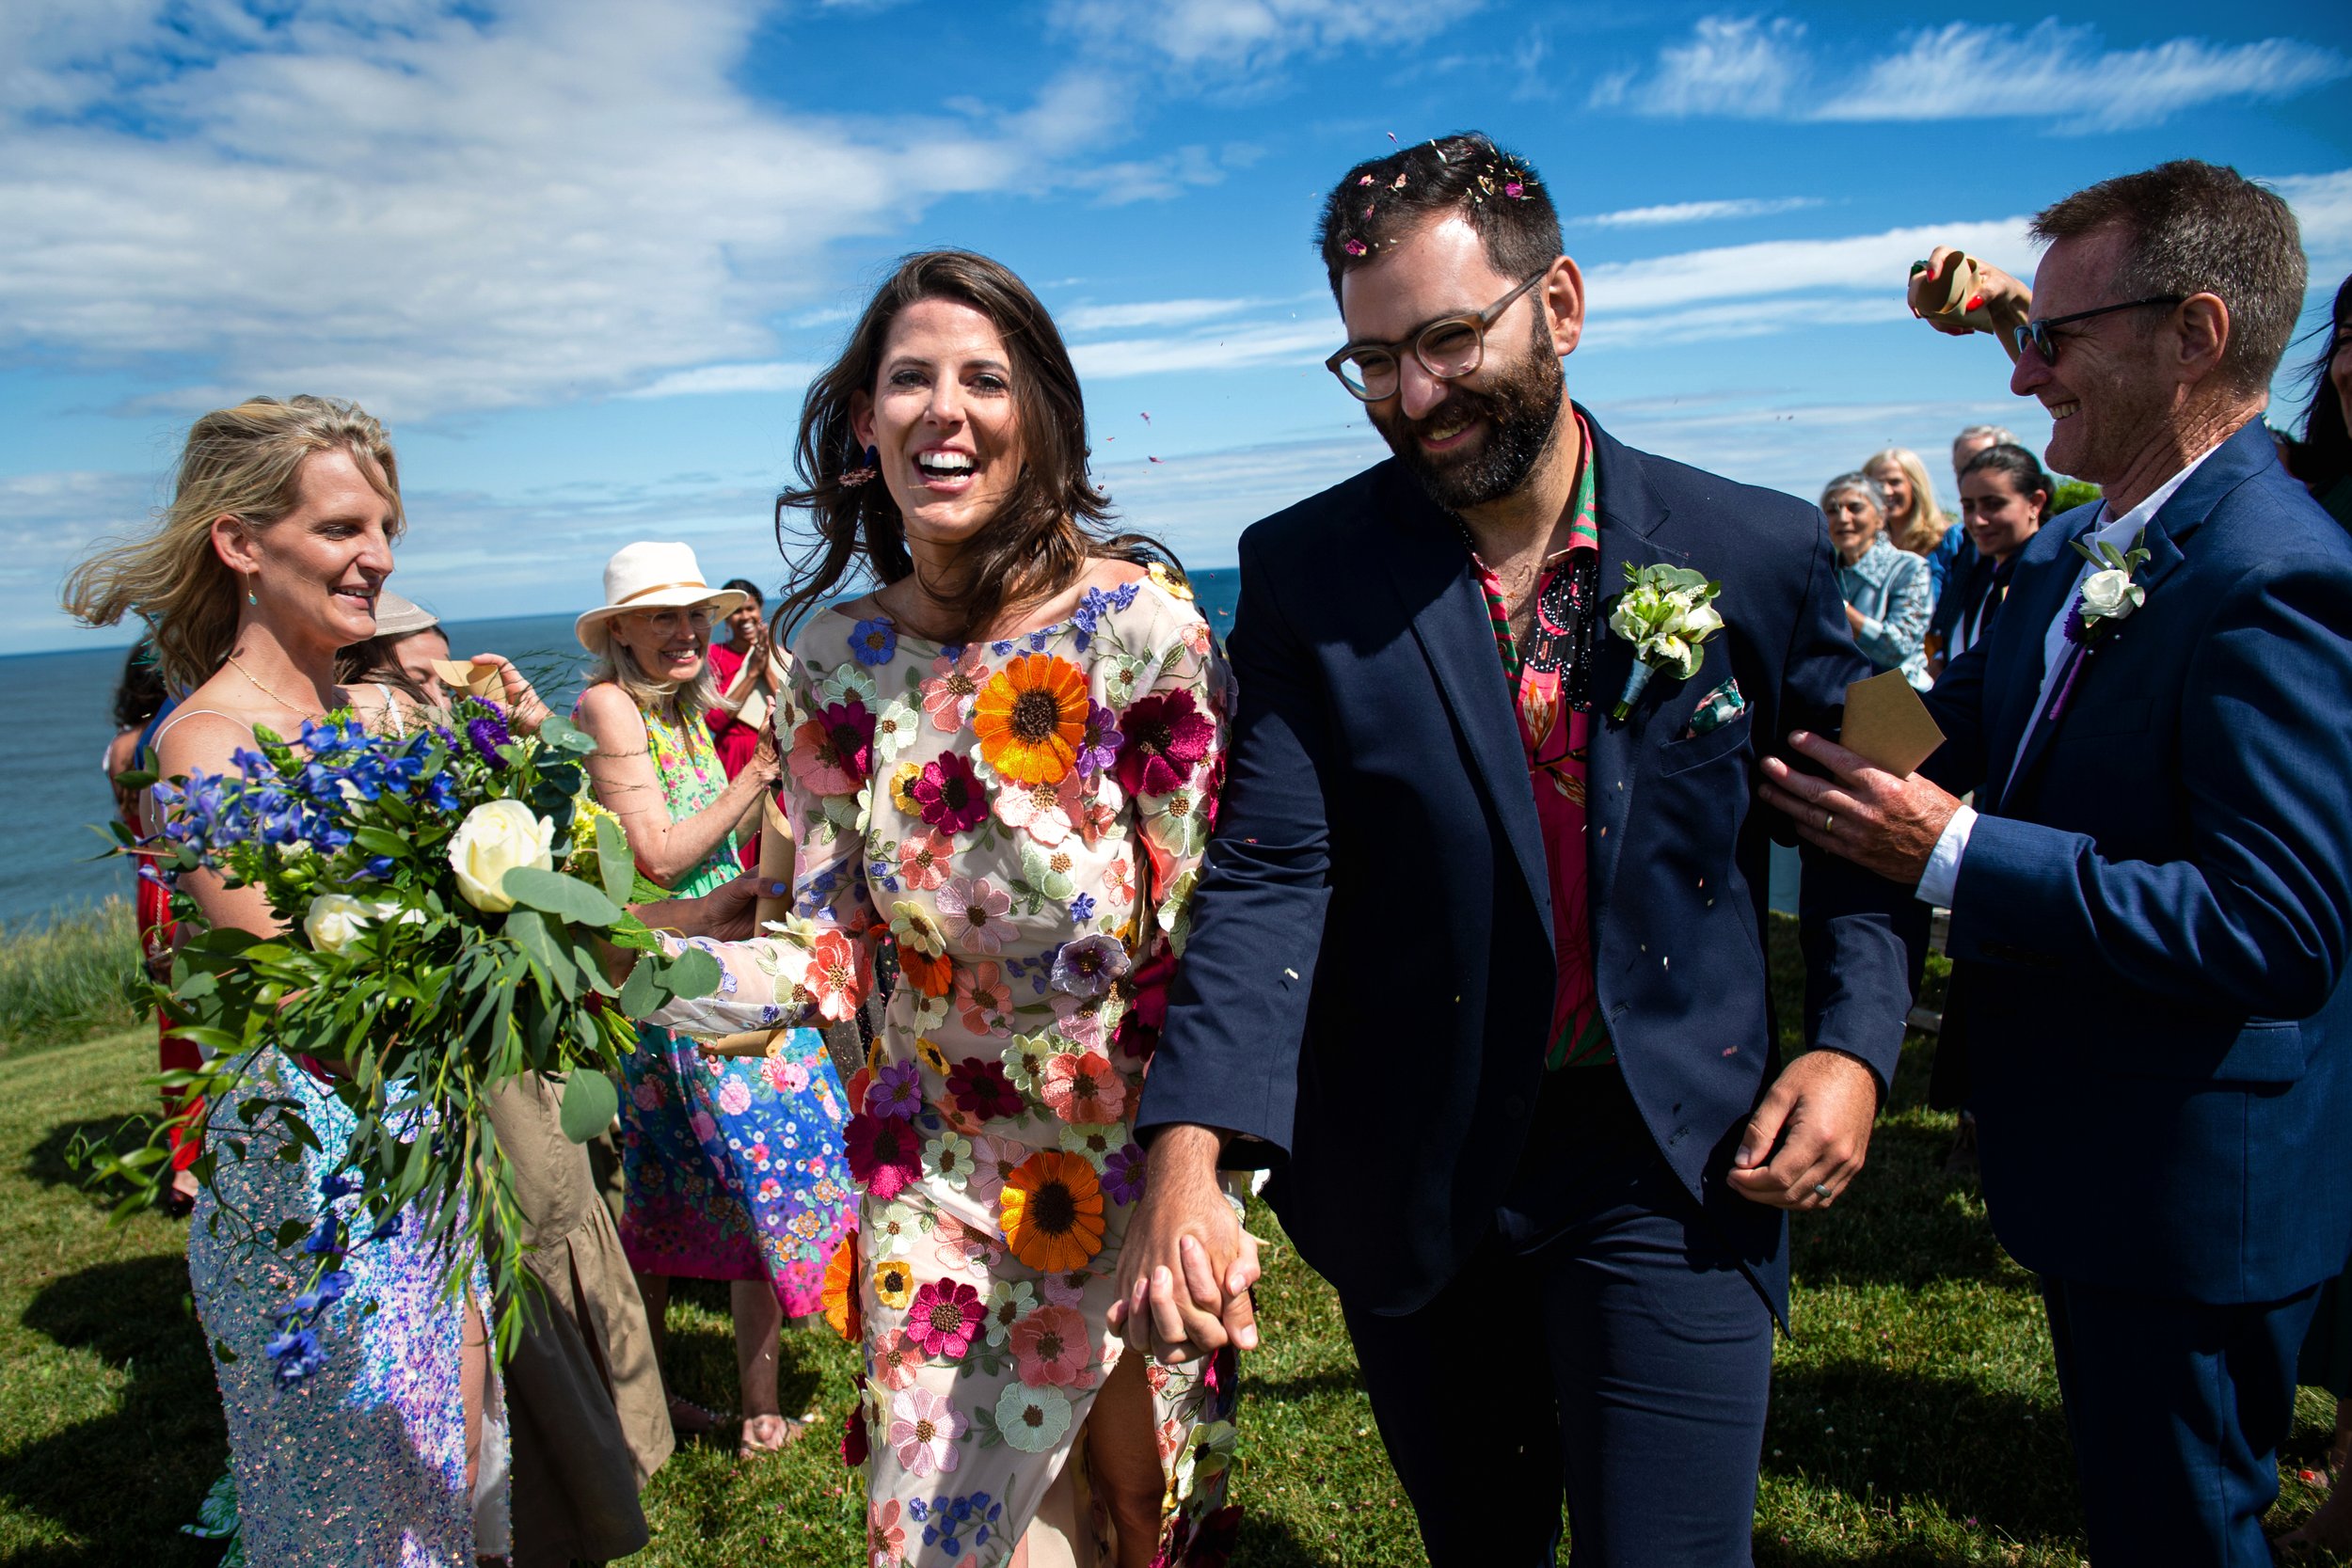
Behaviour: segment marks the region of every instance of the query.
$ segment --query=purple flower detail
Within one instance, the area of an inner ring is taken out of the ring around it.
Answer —
[[[1146,1185],[1148,1152],[1141,1145],[1131,1142],[1111,1152],[1105,1162],[1102,1180],[1103,1189],[1120,1205],[1129,1205],[1140,1198]]]
[[[1118,717],[1113,709],[1089,700],[1088,717],[1073,764],[1081,777],[1090,777],[1114,766],[1125,737],[1118,727]]]
[[[1094,997],[1103,995],[1132,968],[1132,961],[1122,942],[1108,934],[1094,934],[1063,944],[1054,956],[1051,982],[1055,990],[1075,996]]]
[[[504,761],[498,755],[498,748],[511,741],[511,735],[505,723],[496,716],[473,719],[466,724],[466,735],[476,752],[494,767],[504,768]]]
[[[921,1104],[920,1069],[915,1062],[907,1061],[887,1064],[879,1070],[867,1091],[866,1109],[870,1115],[910,1119],[917,1114]]]
[[[326,1362],[314,1329],[304,1327],[284,1329],[265,1345],[266,1353],[276,1364],[274,1376],[281,1386],[296,1383],[319,1370]]]

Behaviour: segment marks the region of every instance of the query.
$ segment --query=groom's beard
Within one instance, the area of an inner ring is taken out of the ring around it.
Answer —
[[[1549,334],[1544,333],[1499,376],[1490,376],[1482,391],[1454,385],[1443,402],[1417,420],[1368,411],[1370,419],[1396,455],[1437,504],[1456,514],[1506,497],[1521,487],[1554,439],[1565,386],[1558,358],[1551,354]],[[1422,449],[1419,436],[1460,422],[1464,418],[1484,420],[1485,427],[1467,449],[1433,457]]]

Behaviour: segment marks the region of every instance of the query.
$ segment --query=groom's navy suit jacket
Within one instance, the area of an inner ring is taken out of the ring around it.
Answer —
[[[2224,1306],[2280,1300],[2342,1271],[2352,1236],[2352,990],[2342,983],[2352,938],[2352,540],[2281,468],[2259,419],[2217,449],[2159,511],[2146,532],[2142,608],[2100,635],[2057,722],[2035,721],[2045,630],[2072,594],[2096,505],[2055,518],[2026,546],[1993,632],[1950,666],[1927,700],[1948,739],[1922,770],[1949,790],[1977,789],[1979,811],[1954,891],[1947,949],[1955,967],[1937,1077],[1951,1085],[1955,1051],[1965,1055],[1964,1096],[1979,1117],[1983,1189],[1995,1234],[2026,1267],[2087,1283]]]
[[[1138,1124],[1207,1123],[1261,1140],[1277,1175],[1267,1194],[1303,1257],[1361,1310],[1406,1312],[1431,1300],[1494,1228],[1497,1204],[1520,1165],[1544,1074],[1555,978],[1549,880],[1527,765],[1487,610],[1456,526],[1392,460],[1251,527],[1240,541],[1241,599],[1230,645],[1239,693],[1228,781]],[[1626,722],[1607,718],[1630,667],[1630,644],[1602,628],[1597,636],[1587,848],[1597,996],[1631,1093],[1664,1159],[1704,1206],[1777,1309],[1785,1307],[1786,1262],[1781,1212],[1746,1201],[1723,1181],[1740,1130],[1774,1067],[1765,959],[1768,811],[1753,798],[1757,753],[1792,726],[1836,729],[1848,683],[1871,673],[1851,641],[1821,515],[1813,506],[1623,447],[1594,424],[1602,605],[1613,605],[1628,562],[1689,564],[1720,581],[1724,622],[1691,679],[1654,678]],[[1891,1074],[1911,991],[1888,883],[1807,857],[1808,1037]],[[1750,707],[1710,734],[1684,737],[1699,697],[1736,676]]]

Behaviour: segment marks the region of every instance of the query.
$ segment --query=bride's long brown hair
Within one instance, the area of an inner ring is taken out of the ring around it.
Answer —
[[[839,357],[811,384],[800,420],[795,467],[801,483],[777,497],[776,538],[791,570],[772,624],[780,645],[804,615],[826,603],[852,566],[861,562],[881,585],[898,581],[914,572],[899,510],[881,479],[846,486],[841,478],[865,461],[850,422],[854,396],[874,394],[885,341],[899,311],[923,299],[946,299],[967,305],[991,320],[1009,354],[1022,468],[1001,509],[977,531],[959,555],[961,582],[950,588],[925,582],[926,591],[953,619],[946,641],[968,641],[1005,614],[1044,602],[1075,583],[1089,561],[1104,557],[1178,566],[1168,548],[1142,533],[1105,531],[1113,514],[1109,499],[1089,478],[1085,409],[1076,373],[1062,338],[1041,303],[1015,273],[990,258],[958,249],[906,256],[866,308]],[[804,531],[787,520],[793,511],[809,514]]]

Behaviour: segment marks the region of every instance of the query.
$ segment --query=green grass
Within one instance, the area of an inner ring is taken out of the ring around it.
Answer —
[[[132,906],[120,897],[109,897],[101,904],[40,920],[0,927],[0,1056],[87,1038],[92,1033],[127,1028],[135,1020],[124,988],[140,966]]]
[[[1943,1173],[1952,1120],[1924,1109],[1926,1053],[1915,1039],[1862,1180],[1836,1210],[1796,1225],[1796,1336],[1781,1343],[1756,1533],[1760,1565],[1994,1563],[2074,1568],[2084,1558],[2063,1425],[2032,1282],[1993,1243],[1973,1180]],[[211,1568],[218,1549],[178,1534],[225,1458],[209,1365],[188,1305],[180,1228],[153,1214],[117,1229],[73,1187],[61,1152],[77,1131],[100,1134],[151,1104],[152,1033],[137,1029],[0,1060],[0,1564]],[[1233,1493],[1249,1510],[1239,1562],[1260,1568],[1421,1562],[1410,1513],[1381,1452],[1331,1292],[1279,1246],[1259,1294],[1266,1347],[1244,1362],[1243,1459]],[[646,1494],[656,1544],[632,1562],[655,1568],[855,1561],[863,1512],[858,1485],[834,1461],[833,1439],[848,1405],[852,1353],[821,1329],[787,1333],[782,1360],[786,1409],[818,1411],[821,1429],[795,1451],[745,1465],[727,1444],[683,1448]],[[720,1407],[733,1398],[732,1345],[720,1291],[689,1287],[672,1307],[672,1373],[683,1393]],[[2332,1414],[2324,1396],[2306,1390],[2288,1456],[2290,1471],[2317,1463]],[[2275,1522],[2296,1520],[2317,1502],[2316,1489],[2291,1478]],[[1801,1018],[1784,988],[1782,1018]],[[1252,1226],[1279,1239],[1270,1214]]]

